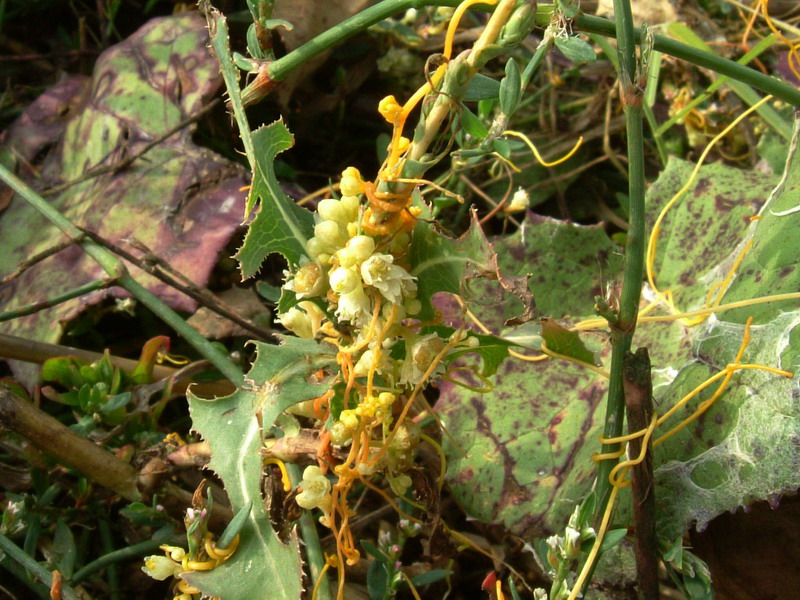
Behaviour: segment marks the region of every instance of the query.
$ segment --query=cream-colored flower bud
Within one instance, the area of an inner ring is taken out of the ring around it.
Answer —
[[[340,421],[347,429],[351,430],[355,429],[358,425],[358,417],[354,410],[343,410],[340,414]]]
[[[530,199],[527,191],[520,187],[514,194],[510,203],[506,208],[504,212],[517,212],[527,210],[530,206]]]
[[[365,235],[357,235],[349,240],[347,243],[347,249],[351,251],[358,262],[362,262],[371,256],[375,249],[375,243],[373,238]]]
[[[287,329],[299,337],[309,339],[314,337],[312,330],[311,322],[306,313],[292,306],[286,313],[279,314],[277,320]]]
[[[343,267],[338,267],[331,272],[330,277],[330,285],[333,292],[339,295],[343,295],[353,292],[361,284],[361,280],[358,274],[355,270]]]
[[[340,421],[335,421],[331,426],[330,431],[331,441],[334,446],[341,446],[351,441],[352,439],[352,429],[347,427]]]
[[[340,190],[343,196],[355,196],[364,192],[363,181],[360,172],[354,167],[348,167],[343,171],[340,186]]]
[[[306,245],[306,250],[309,256],[313,260],[317,260],[321,253],[327,252],[327,248],[322,244],[322,242],[315,237],[310,238]]]
[[[334,221],[323,221],[315,226],[314,232],[315,236],[323,246],[334,250],[343,247],[347,240],[339,224]]]
[[[354,254],[346,247],[336,252],[336,258],[340,266],[345,268],[349,268],[356,267],[358,263],[356,258]]]
[[[368,348],[362,355],[356,363],[353,369],[353,373],[355,377],[365,377],[369,372],[373,363],[373,357],[374,355],[372,350]]]
[[[361,202],[360,196],[352,195],[345,195],[340,200],[340,204],[345,211],[349,222],[357,221]]]
[[[285,313],[278,315],[278,321],[285,327],[299,337],[309,339],[314,338],[322,325],[325,318],[324,312],[315,304],[309,301],[304,301],[291,308]]]
[[[379,404],[385,407],[391,406],[396,400],[396,395],[392,393],[388,392],[383,392],[379,394],[378,399]]]
[[[341,204],[340,201],[332,199],[325,199],[320,201],[317,207],[317,214],[325,221],[333,221],[341,225],[345,225],[349,221],[347,211]]]
[[[421,301],[415,298],[407,299],[404,304],[405,308],[407,314],[412,316],[416,315],[421,311],[422,307]]]

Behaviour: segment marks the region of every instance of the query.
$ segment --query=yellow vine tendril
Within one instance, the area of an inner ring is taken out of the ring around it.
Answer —
[[[746,117],[772,98],[772,96],[767,96],[740,115],[716,136],[711,141],[706,147],[697,162],[690,176],[682,188],[664,205],[654,224],[648,242],[645,265],[648,282],[651,288],[658,298],[666,303],[673,315],[680,313],[673,301],[671,291],[667,290],[661,291],[656,284],[654,269],[658,239],[662,223],[668,212],[683,196],[687,192],[694,182],[704,161],[717,142],[723,138]],[[679,320],[688,326],[700,324],[704,319],[697,321],[685,320],[685,313]],[[715,301],[718,305],[724,293],[724,289],[718,295]],[[706,308],[713,308],[706,304]]]
[[[566,161],[574,155],[583,143],[583,137],[581,136],[571,150],[567,154],[560,158],[551,162],[546,161],[541,155],[538,150],[529,137],[522,133],[512,130],[506,130],[503,134],[503,136],[510,136],[519,138],[527,145],[537,160],[542,166],[549,167],[556,166]]]
[[[264,466],[271,464],[273,464],[279,467],[281,474],[281,478],[284,492],[289,492],[292,488],[291,483],[286,466],[285,466],[284,462],[279,459],[274,457],[271,457],[264,460]]]
[[[652,447],[656,447],[692,423],[704,413],[721,397],[737,370],[753,369],[762,370],[785,377],[793,377],[793,373],[768,366],[741,362],[751,338],[750,331],[753,317],[749,317],[745,323],[742,341],[734,360],[720,371],[709,377],[680,400],[661,416],[654,414],[650,424],[646,429],[613,438],[600,438],[600,442],[605,445],[629,442],[638,438],[643,438],[639,454],[636,458],[621,462],[610,471],[609,478],[612,488],[596,539],[570,595],[568,600],[575,600],[580,592],[597,557],[612,514],[619,491],[631,484],[625,478],[631,467],[641,462],[644,458],[655,429],[660,426],[678,410],[712,384],[721,379],[724,380],[711,397],[700,403],[692,413],[669,431],[653,441]],[[620,451],[593,455],[594,462],[611,459],[615,460],[627,452],[624,448]]]

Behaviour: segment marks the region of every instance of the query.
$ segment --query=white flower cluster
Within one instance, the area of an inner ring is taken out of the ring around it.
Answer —
[[[300,267],[283,286],[304,301],[279,316],[280,323],[301,337],[314,337],[322,325],[325,313],[314,303],[306,299],[324,297],[336,304],[335,313],[338,319],[364,327],[371,321],[372,305],[369,290],[376,290],[390,303],[398,306],[398,320],[419,310],[419,303],[416,299],[416,281],[404,268],[396,264],[392,252],[407,248],[410,239],[407,233],[396,234],[382,249],[376,250],[376,239],[360,231],[361,206],[364,184],[357,169],[350,167],[344,171],[340,185],[341,199],[324,199],[318,205],[314,236],[307,243],[307,251],[310,261]]]
[[[366,186],[356,168],[348,168],[343,174],[340,186],[341,199],[323,199],[318,205],[314,235],[307,243],[307,261],[288,273],[284,289],[293,292],[299,301],[295,306],[279,315],[280,322],[298,336],[306,338],[323,337],[339,346],[340,363],[349,383],[345,406],[328,425],[332,444],[339,447],[349,444],[362,445],[355,469],[362,478],[381,470],[395,493],[403,495],[413,482],[405,472],[411,467],[420,438],[419,426],[407,419],[394,432],[388,445],[383,449],[393,421],[393,408],[401,394],[417,385],[424,375],[434,376],[444,368],[440,355],[449,343],[435,334],[419,335],[416,326],[405,320],[421,312],[422,304],[417,298],[417,281],[401,264],[412,241],[407,229],[398,226],[394,234],[375,234],[376,229],[370,228],[370,212],[364,199]],[[322,522],[327,523],[333,510],[330,480],[314,465],[305,470],[296,503],[304,509],[320,508],[324,514]],[[340,477],[351,477],[352,465],[335,465],[332,472]],[[314,406],[304,414],[314,418]],[[428,372],[434,362],[437,368]]]

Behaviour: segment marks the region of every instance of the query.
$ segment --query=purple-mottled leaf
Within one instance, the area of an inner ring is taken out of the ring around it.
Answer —
[[[445,437],[449,481],[468,514],[482,520],[501,523],[522,536],[563,528],[567,516],[588,491],[595,473],[590,452],[597,450],[606,380],[578,366],[550,360],[543,363],[505,362],[498,371],[493,392],[484,394],[445,384],[437,407],[456,443]],[[702,525],[717,514],[771,494],[781,494],[800,485],[795,464],[800,460],[800,394],[796,380],[757,370],[736,372],[726,392],[709,411],[657,448],[655,455],[659,529],[673,539],[691,524]],[[800,210],[800,158],[795,137],[783,180],[713,164],[702,168],[696,181],[666,219],[655,261],[659,288],[674,290],[677,305],[686,310],[702,307],[711,286],[723,280],[749,238],[753,242],[724,301],[741,300],[798,289],[796,235]],[[797,299],[723,312],[692,328],[672,322],[640,322],[633,347],[647,346],[653,359],[655,408],[661,415],[700,383],[732,361],[740,345],[747,315],[757,320],[743,361],[796,371],[800,368]],[[533,269],[530,285],[541,311],[557,319],[591,317],[593,296],[620,271],[616,250],[601,230],[536,217],[515,235],[495,242],[495,252],[513,262],[499,265],[519,274]],[[686,181],[693,165],[673,160],[647,195],[649,223]],[[684,406],[655,433],[657,438],[689,415],[717,389],[713,386]],[[502,321],[500,308],[486,307],[477,315],[498,330]],[[623,493],[616,519],[625,524],[627,493]],[[769,197],[758,222],[748,220]],[[654,296],[646,285],[642,305]],[[608,363],[607,348],[599,358]]]
[[[126,40],[102,53],[90,80],[71,79],[55,87],[34,103],[3,137],[0,159],[40,191],[77,178],[93,167],[114,165],[200,110],[220,88],[219,67],[207,48],[208,38],[203,19],[195,13],[152,20]],[[116,243],[135,237],[196,283],[204,284],[220,252],[238,226],[244,205],[245,172],[238,166],[192,143],[192,125],[170,136],[124,170],[95,177],[71,187],[51,199],[54,206],[76,223]],[[35,266],[0,291],[0,302],[5,309],[44,299],[102,276],[100,268],[77,247],[71,247]],[[9,273],[23,260],[65,238],[24,201],[16,197],[0,218],[0,274]],[[77,315],[85,307],[113,292],[103,291],[2,325],[4,332],[54,342],[60,335],[59,324]],[[190,311],[197,307],[191,299],[134,269],[132,274],[175,309]]]

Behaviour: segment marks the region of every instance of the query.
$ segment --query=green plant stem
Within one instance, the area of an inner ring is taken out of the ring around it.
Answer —
[[[305,548],[312,586],[316,585],[325,564],[325,558],[320,541],[314,515],[309,511],[304,511],[299,520],[301,535]],[[334,596],[331,590],[330,581],[326,575],[319,585],[316,598],[320,600],[334,600]],[[292,463],[286,463],[288,474],[293,487],[295,487],[301,482],[302,478],[299,466]]]
[[[240,368],[228,359],[226,355],[188,324],[174,311],[130,276],[121,260],[106,249],[92,241],[83,239],[78,242],[85,252],[97,262],[109,276],[116,279],[119,286],[125,289],[139,301],[153,312],[180,335],[234,384],[239,385],[243,383],[244,377]],[[14,175],[5,166],[0,165],[0,178],[18,194],[61,230],[67,237],[78,239],[82,236],[83,232],[28,186]]]
[[[644,193],[645,189],[642,96],[635,83],[636,65],[636,42],[629,0],[615,0],[614,5],[617,29],[619,62],[620,66],[621,96],[625,112],[627,133],[629,191],[630,211],[622,289],[619,302],[618,316],[615,323],[611,323],[612,354],[604,431],[605,438],[619,437],[622,432],[625,411],[623,381],[624,356],[630,349],[637,320],[644,270],[645,246],[645,218]],[[611,490],[609,475],[617,460],[603,460],[598,469],[596,523],[600,520],[606,508]],[[619,444],[603,446],[602,452],[613,452],[619,449]]]
[[[0,558],[0,569],[4,569],[7,571],[22,584],[26,586],[30,591],[43,600],[51,600],[49,591],[39,584],[32,581],[31,580],[26,570],[6,555]],[[0,591],[5,589],[0,584]],[[5,583],[7,579],[1,580]]]
[[[353,35],[387,18],[412,8],[417,9],[427,6],[447,6],[454,7],[461,3],[461,0],[384,0],[354,15],[302,45],[269,65],[268,74],[272,81],[283,81],[290,72],[312,58]]]
[[[112,600],[120,600],[119,570],[117,564],[112,562],[107,565],[106,574],[108,580],[109,592],[109,598]],[[99,531],[104,554],[112,553],[114,550],[111,528],[107,520],[101,519],[98,524]]]
[[[88,283],[48,299],[44,301],[30,304],[14,309],[0,313],[0,322],[11,320],[16,318],[33,314],[44,309],[52,307],[67,301],[95,291],[105,289],[115,284],[115,280],[111,278],[108,278]]]
[[[800,109],[800,90],[786,83],[738,63],[692,47],[663,36],[656,35],[653,49],[684,60],[700,67],[707,68],[776,97]],[[618,37],[614,22],[603,18],[583,14],[577,16],[573,22],[575,29],[589,33],[595,33],[611,37]],[[640,29],[633,29],[633,39],[639,44],[641,38],[641,33]]]
[[[153,540],[151,539],[123,548],[110,552],[91,562],[80,569],[73,577],[70,582],[71,585],[76,586],[80,584],[91,575],[109,566],[120,562],[139,557],[144,556],[157,551],[162,544],[169,543],[169,540]],[[180,537],[175,540],[180,544]]]
[[[52,576],[51,572],[41,565],[4,535],[0,534],[0,550],[34,576],[40,582],[48,588],[52,585]],[[62,585],[62,597],[66,600],[77,600],[78,596],[72,588],[66,585]]]

